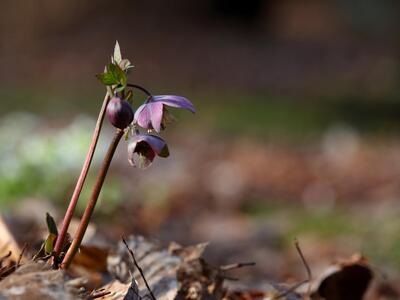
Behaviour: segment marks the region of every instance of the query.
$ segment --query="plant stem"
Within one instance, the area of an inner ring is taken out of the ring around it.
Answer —
[[[73,241],[66,254],[60,268],[67,269],[71,263],[81,243],[92,215],[99,195],[112,159],[119,142],[123,135],[125,131],[118,129],[112,141],[109,146],[108,150],[102,164],[94,185],[91,196],[88,202]]]
[[[143,92],[147,95],[149,96],[153,96],[152,95],[148,90],[141,86],[140,85],[128,83],[127,86],[130,87],[135,88],[142,91]]]
[[[105,114],[106,108],[111,95],[110,91],[107,91],[106,95],[105,95],[101,109],[99,113],[94,132],[92,138],[91,143],[84,162],[81,172],[76,184],[74,191],[70,200],[69,205],[65,214],[62,226],[55,245],[54,251],[57,257],[62,250],[70,223],[81,192],[91,164],[100,133]]]

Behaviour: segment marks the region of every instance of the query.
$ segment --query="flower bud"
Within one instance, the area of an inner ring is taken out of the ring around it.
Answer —
[[[134,116],[132,107],[131,106],[126,100],[123,100],[117,97],[113,97],[109,102],[106,110],[106,114],[108,119],[112,125],[118,128],[123,129],[130,125],[130,124],[133,120],[133,116]]]

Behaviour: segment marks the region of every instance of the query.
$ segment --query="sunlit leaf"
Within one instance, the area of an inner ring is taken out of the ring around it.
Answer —
[[[47,238],[44,244],[44,250],[46,255],[47,255],[52,253],[54,249],[54,245],[56,237],[56,236],[57,235],[50,233]]]
[[[113,85],[118,84],[118,82],[117,78],[115,78],[113,74],[106,72],[105,73],[101,73],[96,75],[97,78],[105,85],[109,86]]]

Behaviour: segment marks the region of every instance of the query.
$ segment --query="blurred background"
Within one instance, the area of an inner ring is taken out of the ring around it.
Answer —
[[[167,242],[172,240],[184,244],[211,241],[205,256],[215,264],[255,260],[257,267],[239,271],[242,280],[304,278],[304,269],[293,245],[293,237],[298,238],[311,267],[316,273],[330,261],[360,251],[385,272],[397,277],[400,260],[400,2],[395,0],[272,0],[232,1],[224,0],[174,1],[58,1],[42,0],[21,2],[3,0],[0,15],[0,100],[0,209],[21,243],[39,241],[38,233],[45,229],[44,215],[48,211],[60,221],[84,159],[105,90],[95,77],[109,61],[116,39],[120,43],[123,56],[130,59],[135,66],[130,73],[130,82],[145,86],[155,94],[178,94],[189,98],[197,108],[197,114],[173,111],[179,121],[168,128],[164,134],[169,144],[171,155],[167,160],[158,158],[149,170],[141,171],[129,166],[126,156],[126,143],[121,143],[102,192],[99,206],[94,218],[92,241],[114,243],[124,234],[142,234]],[[94,164],[81,198],[79,212],[83,209],[101,160],[113,131],[106,121]],[[144,99],[141,94],[134,94],[138,106]]]

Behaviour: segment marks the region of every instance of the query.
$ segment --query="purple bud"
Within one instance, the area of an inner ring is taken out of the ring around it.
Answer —
[[[123,129],[130,125],[133,120],[133,116],[134,116],[132,107],[131,106],[126,100],[123,100],[117,97],[113,97],[109,102],[106,110],[106,114],[108,119],[112,125],[118,128]]]

